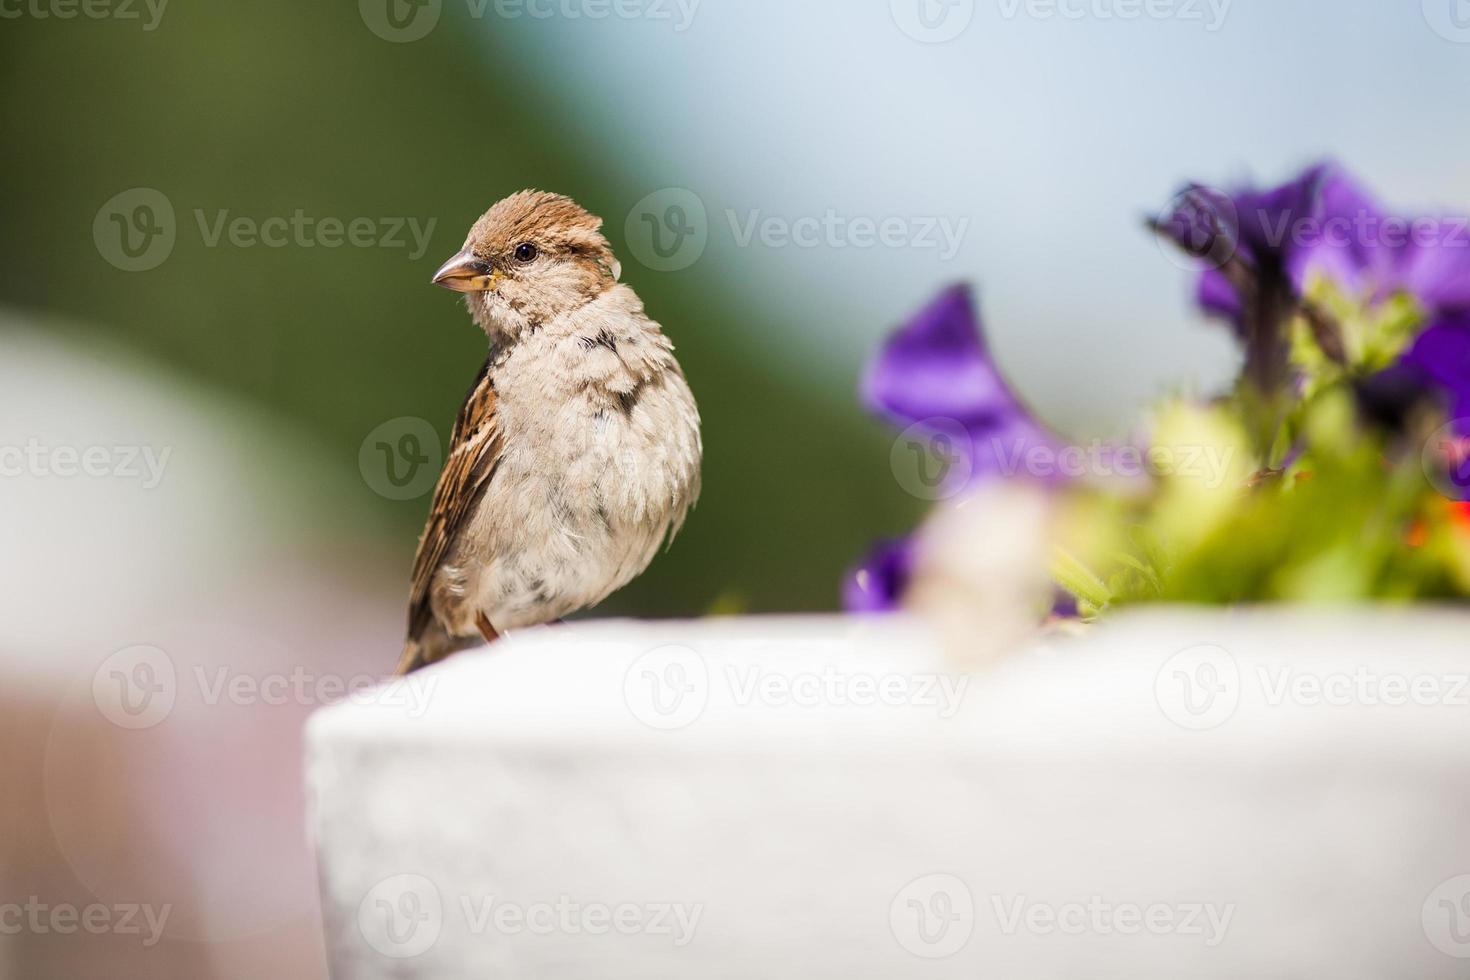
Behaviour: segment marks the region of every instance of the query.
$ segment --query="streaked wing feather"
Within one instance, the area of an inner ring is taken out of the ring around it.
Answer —
[[[456,419],[448,456],[435,488],[428,520],[419,544],[413,568],[407,634],[411,640],[420,637],[431,620],[430,590],[434,575],[447,556],[452,542],[463,529],[495,471],[501,455],[502,439],[495,418],[496,394],[487,361],[472,386]]]

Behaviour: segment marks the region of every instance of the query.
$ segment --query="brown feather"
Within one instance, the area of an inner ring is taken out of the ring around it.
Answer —
[[[503,441],[495,419],[496,393],[489,372],[490,362],[487,358],[462,405],[453,430],[449,454],[434,491],[429,516],[417,550],[412,573],[406,644],[397,672],[406,673],[453,652],[452,645],[442,650],[429,649],[425,641],[435,623],[430,601],[433,580],[465,522],[474,512],[475,506],[494,473],[501,456]]]

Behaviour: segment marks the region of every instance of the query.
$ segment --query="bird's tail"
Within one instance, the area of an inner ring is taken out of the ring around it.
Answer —
[[[457,652],[480,644],[483,640],[478,636],[460,637],[449,634],[436,620],[432,620],[419,636],[409,635],[405,642],[395,673],[402,676],[438,662]],[[487,622],[480,625],[484,641],[493,641],[497,635]]]
[[[411,673],[433,662],[426,655],[426,651],[423,644],[418,640],[410,638],[406,640],[399,661],[395,670],[395,674],[401,676]]]

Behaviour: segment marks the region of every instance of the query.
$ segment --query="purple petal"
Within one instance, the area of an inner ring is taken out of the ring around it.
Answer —
[[[843,584],[843,605],[849,612],[885,612],[897,609],[912,575],[914,557],[912,538],[881,540],[856,568],[851,569]]]
[[[1264,190],[1239,190],[1225,206],[1212,197],[1213,207],[1233,217],[1241,254],[1252,263],[1281,262],[1297,291],[1304,290],[1312,276],[1321,275],[1354,292],[1371,291],[1380,297],[1398,288],[1408,288],[1433,309],[1449,311],[1470,310],[1470,228],[1452,219],[1432,219],[1428,226],[1389,214],[1365,186],[1339,165],[1329,162],[1316,165],[1284,185]],[[1225,317],[1239,325],[1242,304],[1230,280],[1214,268],[1203,271],[1197,289],[1197,301],[1206,312]]]
[[[1023,479],[1048,484],[1062,483],[1065,475],[1058,466],[1057,457],[1063,447],[1051,431],[1025,413],[1021,412],[984,431],[972,431],[970,442],[970,484],[989,478]]]
[[[1402,363],[1418,371],[1448,395],[1448,409],[1461,434],[1470,434],[1470,314],[1441,316],[1423,331],[1403,358]]]
[[[1224,317],[1238,324],[1244,311],[1238,292],[1225,274],[1216,269],[1207,269],[1201,274],[1197,289],[1197,303],[1208,313]]]
[[[1337,171],[1329,164],[1318,164],[1286,184],[1264,190],[1244,189],[1229,195],[1195,184],[1182,193],[1156,226],[1188,252],[1206,260],[1210,267],[1203,271],[1197,287],[1197,301],[1206,312],[1226,317],[1239,327],[1243,309],[1236,289],[1220,268],[1235,255],[1258,268],[1284,268],[1299,286],[1309,269],[1346,257],[1331,252],[1317,255],[1311,244],[1323,211],[1327,190],[1331,188],[1333,205],[1350,211],[1360,204],[1356,185],[1345,177],[1335,185],[1329,177]]]
[[[1404,286],[1431,309],[1452,312],[1470,311],[1470,227],[1464,219],[1442,218],[1429,223],[1416,225],[1412,236],[1414,241],[1405,251],[1403,265]]]
[[[1299,291],[1304,289],[1311,274],[1321,274],[1349,290],[1380,289],[1394,284],[1405,238],[1399,233],[1407,230],[1407,221],[1390,218],[1386,211],[1364,186],[1344,170],[1334,165],[1323,165],[1318,207],[1312,219],[1299,225],[1296,244],[1291,252],[1289,269],[1293,282]]]
[[[1288,269],[1292,268],[1303,239],[1303,228],[1309,228],[1321,215],[1323,186],[1331,167],[1324,163],[1309,169],[1295,179],[1277,187],[1262,191],[1249,189],[1235,195],[1234,202],[1240,233],[1241,248],[1257,263],[1279,261]]]
[[[932,419],[954,419],[973,431],[985,431],[1024,411],[1001,377],[985,349],[970,291],[966,286],[956,286],[947,290],[888,339],[868,368],[863,385],[863,397],[868,407],[902,427]]]
[[[1216,269],[1232,257],[1239,244],[1240,230],[1235,203],[1227,194],[1194,183],[1181,191],[1155,223],[1156,230],[1170,239],[1185,253],[1207,261]]]

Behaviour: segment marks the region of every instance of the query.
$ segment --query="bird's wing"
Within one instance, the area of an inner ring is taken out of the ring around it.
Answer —
[[[496,420],[496,395],[487,360],[470,390],[456,420],[446,461],[435,488],[426,527],[420,540],[413,568],[408,621],[408,637],[411,642],[422,636],[432,617],[429,598],[433,576],[447,556],[451,544],[463,529],[495,471],[501,457],[503,442]]]

